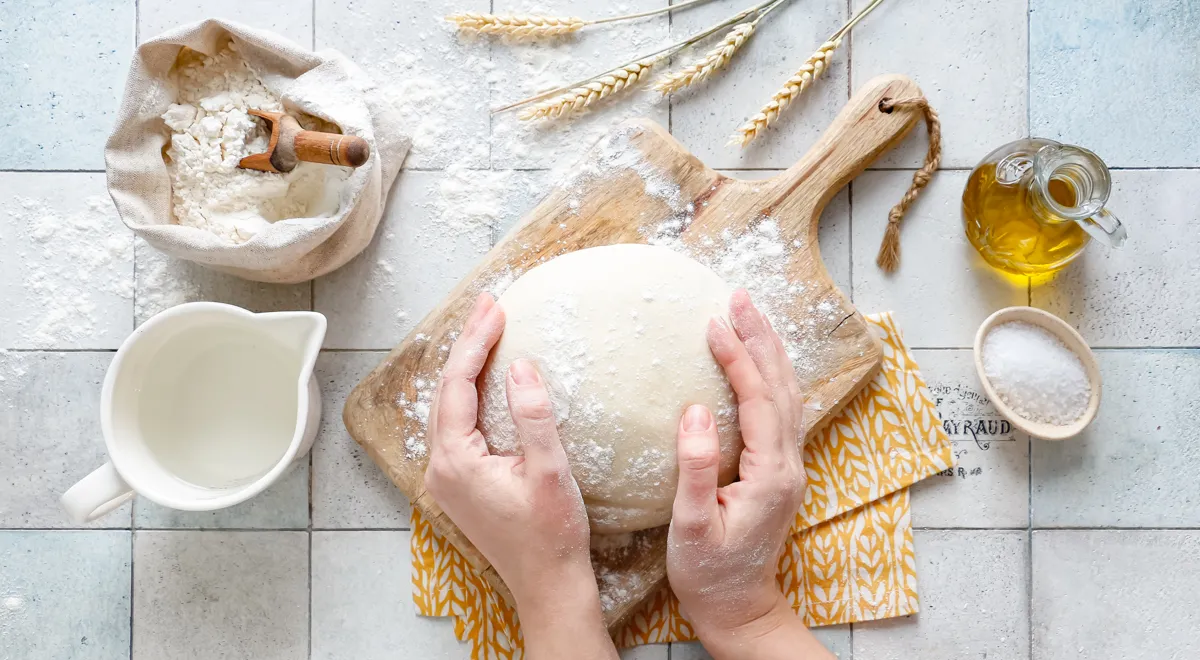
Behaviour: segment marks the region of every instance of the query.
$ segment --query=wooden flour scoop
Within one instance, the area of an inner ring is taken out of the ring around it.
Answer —
[[[923,113],[896,100],[921,98],[920,89],[907,77],[892,75],[871,79],[852,97],[820,140],[790,169],[768,180],[745,181],[729,178],[702,164],[659,125],[643,120],[623,124],[585,155],[579,166],[585,175],[568,178],[544,197],[411,332],[349,395],[342,417],[350,433],[440,535],[444,536],[500,595],[511,595],[495,570],[426,493],[423,481],[428,455],[420,403],[428,402],[447,353],[441,347],[451,344],[477,294],[561,254],[585,248],[622,243],[645,243],[658,225],[685,213],[690,221],[677,223],[678,240],[699,254],[710,254],[714,236],[744,236],[769,218],[774,221],[781,243],[792,246],[780,265],[789,282],[798,284],[794,298],[781,308],[778,327],[799,328],[805,353],[795,363],[798,381],[806,400],[805,431],[809,435],[829,422],[879,370],[883,352],[864,319],[838,289],[825,268],[817,244],[818,221],[828,202],[852,179],[908,133]],[[623,588],[606,595],[604,620],[613,632],[643,603],[666,584],[666,526],[635,533],[637,550],[611,557],[593,556],[598,567]],[[613,167],[615,160],[636,165]],[[653,186],[642,177],[652,171]]]
[[[267,121],[271,128],[270,140],[266,152],[247,156],[239,162],[239,167],[269,172],[291,172],[301,161],[358,168],[370,158],[370,145],[361,137],[304,130],[294,117],[286,114],[251,109],[249,113]]]

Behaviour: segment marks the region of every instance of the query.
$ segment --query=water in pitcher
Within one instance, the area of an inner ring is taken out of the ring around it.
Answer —
[[[265,474],[279,462],[293,440],[297,422],[298,359],[270,338],[230,327],[186,332],[167,341],[181,343],[160,349],[148,372],[138,397],[138,416],[141,435],[147,447],[164,468],[191,484],[209,488],[228,488],[250,483]]]

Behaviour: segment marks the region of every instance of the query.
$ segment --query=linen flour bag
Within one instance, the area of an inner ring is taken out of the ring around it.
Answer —
[[[411,143],[400,129],[399,116],[386,107],[375,83],[348,59],[331,49],[312,53],[271,33],[220,20],[208,20],[172,30],[139,46],[132,64],[116,124],[105,148],[108,187],[122,221],[139,236],[162,252],[251,280],[278,283],[304,282],[342,266],[369,245],[383,211],[388,193]],[[297,117],[306,128],[361,136],[371,145],[370,159],[359,169],[304,163],[288,174],[264,173],[235,168],[239,157],[266,149],[266,125],[247,116],[246,109],[280,110]]]

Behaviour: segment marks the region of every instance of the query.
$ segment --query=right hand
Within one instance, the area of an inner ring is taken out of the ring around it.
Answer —
[[[712,353],[724,370],[736,396],[744,449],[739,461],[739,481],[717,488],[720,452],[713,414],[703,406],[693,405],[683,414],[678,433],[679,482],[668,539],[667,565],[669,581],[683,611],[706,646],[719,646],[720,638],[756,637],[768,634],[772,626],[784,625],[785,617],[795,618],[776,584],[777,563],[794,517],[801,505],[806,482],[800,447],[803,434],[802,399],[791,363],[779,337],[742,289],[731,298],[730,312],[733,328],[717,317],[710,322],[707,336]]]

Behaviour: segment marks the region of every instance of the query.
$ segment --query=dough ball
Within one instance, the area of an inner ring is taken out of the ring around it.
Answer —
[[[504,455],[520,454],[520,444],[506,403],[507,367],[518,357],[535,361],[550,394],[559,433],[585,502],[592,529],[599,533],[622,533],[668,524],[677,485],[676,437],[679,420],[688,406],[701,403],[714,412],[721,444],[720,484],[734,480],[742,444],[737,425],[735,397],[723,372],[711,354],[706,337],[708,321],[716,315],[727,319],[732,288],[706,266],[666,248],[632,244],[590,248],[560,256],[525,273],[498,299],[507,316],[506,328],[481,374],[480,424],[491,452]]]

